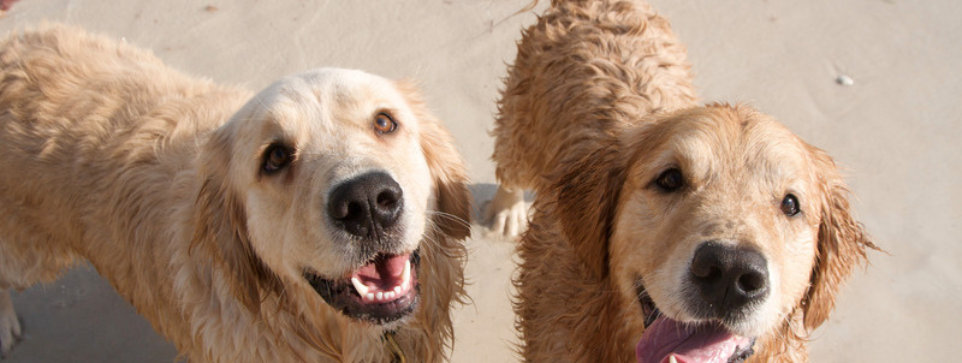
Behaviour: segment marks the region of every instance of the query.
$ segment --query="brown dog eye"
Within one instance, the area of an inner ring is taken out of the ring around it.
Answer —
[[[793,194],[789,194],[784,197],[781,203],[780,207],[783,213],[790,217],[796,215],[800,212],[799,205],[797,198]]]
[[[684,187],[685,182],[684,177],[680,169],[676,168],[672,168],[663,172],[656,178],[655,183],[658,188],[664,192],[674,192]]]
[[[266,173],[273,173],[288,166],[292,160],[291,151],[286,147],[278,145],[272,145],[266,150],[262,170]]]
[[[388,114],[383,112],[378,114],[375,118],[374,123],[374,127],[377,132],[384,134],[394,132],[397,128],[397,122]]]

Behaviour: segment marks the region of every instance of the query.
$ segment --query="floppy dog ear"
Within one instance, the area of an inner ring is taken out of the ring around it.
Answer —
[[[619,155],[619,149],[614,145],[601,147],[573,162],[565,162],[566,166],[557,179],[553,189],[557,193],[554,199],[560,224],[565,235],[577,254],[581,257],[591,273],[598,277],[606,276],[608,271],[608,242],[612,232],[614,219],[619,197],[624,181],[624,166]]]
[[[433,223],[447,236],[456,239],[463,239],[470,235],[470,224],[472,196],[468,188],[468,183],[464,163],[454,145],[453,138],[442,126],[439,120],[428,112],[425,104],[411,81],[404,80],[396,83],[396,87],[405,97],[412,111],[419,122],[420,134],[420,145],[426,159],[435,186],[437,214],[433,215]]]
[[[816,261],[811,277],[811,284],[804,301],[804,324],[809,330],[817,328],[827,319],[835,304],[835,298],[842,284],[851,273],[853,268],[866,260],[866,249],[878,249],[869,239],[861,224],[852,217],[848,197],[849,192],[842,179],[833,160],[820,149],[809,147],[817,166],[817,170],[822,197],[821,204],[821,217],[818,234]]]
[[[202,152],[199,168],[199,178],[202,183],[195,202],[194,216],[195,228],[191,246],[191,251],[197,248],[228,273],[231,289],[236,298],[255,314],[259,312],[262,292],[281,290],[279,278],[269,270],[256,255],[250,242],[248,233],[246,212],[243,203],[228,181],[228,174],[231,151],[230,130],[220,129],[213,134]]]

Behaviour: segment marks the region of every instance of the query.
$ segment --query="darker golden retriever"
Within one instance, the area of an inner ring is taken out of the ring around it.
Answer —
[[[685,49],[672,34],[668,21],[642,2],[618,0],[556,0],[536,24],[525,30],[500,103],[494,158],[502,188],[493,204],[505,212],[517,205],[521,189],[537,191],[532,219],[518,246],[522,262],[515,283],[518,290],[515,304],[524,360],[538,362],[704,362],[806,362],[808,334],[826,320],[841,284],[873,245],[849,211],[846,188],[830,156],[804,142],[772,118],[743,105],[696,105]]]
[[[63,269],[85,257],[191,362],[281,362],[304,361],[383,362],[404,359],[415,362],[442,361],[453,339],[449,307],[463,297],[464,248],[459,241],[468,235],[469,199],[464,168],[447,132],[427,110],[411,86],[358,71],[325,68],[284,78],[257,94],[187,77],[168,68],[151,54],[112,40],[57,26],[14,34],[0,44],[0,215],[0,334],[5,352],[20,331],[6,290],[55,279]]]

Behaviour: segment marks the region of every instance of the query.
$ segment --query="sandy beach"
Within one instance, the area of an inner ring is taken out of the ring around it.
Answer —
[[[955,362],[962,316],[962,209],[954,203],[962,198],[962,27],[962,2],[956,0],[744,1],[650,0],[657,10],[671,19],[677,36],[687,45],[703,101],[745,102],[777,118],[808,142],[828,151],[842,166],[855,197],[855,212],[884,252],[871,252],[867,268],[858,270],[843,290],[832,318],[816,332],[811,346],[813,362]],[[391,78],[416,78],[431,108],[451,130],[468,165],[479,209],[495,191],[492,130],[499,89],[523,27],[533,23],[545,0],[534,11],[519,13],[529,2],[499,0],[291,1],[228,0],[195,1],[63,0],[21,0],[0,18],[0,33],[51,21],[76,25],[149,49],[170,66],[192,75],[258,90],[281,76],[317,67],[357,68]],[[23,322],[26,336],[4,362],[171,362],[177,352],[88,265],[67,272],[61,280],[13,294]],[[514,242],[486,237],[484,225],[475,224],[467,270],[471,302],[456,312],[454,362],[515,362],[510,282],[514,267]]]

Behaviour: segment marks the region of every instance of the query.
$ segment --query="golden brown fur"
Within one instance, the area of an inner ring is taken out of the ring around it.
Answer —
[[[493,156],[497,164],[496,174],[500,183],[499,194],[491,204],[491,208],[514,208],[507,215],[496,216],[500,211],[489,209],[487,218],[499,218],[495,230],[508,236],[516,235],[527,216],[520,201],[522,190],[540,191],[548,182],[545,178],[562,161],[598,148],[598,141],[610,136],[634,116],[655,113],[693,105],[696,99],[683,45],[674,38],[667,20],[655,14],[647,4],[627,2],[573,4],[559,2],[524,33],[516,62],[510,69],[500,107],[500,113],[494,135],[498,139]],[[560,122],[553,116],[557,114],[580,123]]]
[[[579,1],[556,0],[536,24],[525,30],[500,103],[494,156],[499,180],[508,190],[531,189],[537,193],[529,229],[523,234],[518,250],[522,261],[515,282],[518,291],[515,303],[523,359],[538,362],[588,361],[619,362],[635,361],[634,349],[645,330],[638,289],[643,286],[663,314],[682,321],[699,321],[685,309],[691,298],[681,287],[696,246],[706,240],[722,240],[734,246],[754,248],[766,256],[774,280],[767,300],[729,328],[743,335],[758,336],[751,362],[806,362],[808,334],[827,319],[839,287],[853,268],[865,259],[865,249],[874,247],[850,213],[846,188],[832,160],[823,152],[803,142],[774,120],[745,106],[713,105],[697,107],[684,48],[672,35],[668,21],[642,2],[617,0]],[[675,167],[684,174],[685,188],[678,192],[660,192],[654,185],[660,174]],[[803,212],[791,218],[778,209],[785,192],[797,193]]]
[[[426,109],[412,86],[353,71],[321,70],[285,78],[259,94],[187,77],[166,67],[151,54],[117,42],[59,26],[47,26],[40,30],[13,34],[0,44],[0,257],[0,298],[8,298],[6,290],[54,280],[65,269],[85,257],[191,362],[390,361],[393,357],[382,336],[386,330],[396,330],[396,340],[408,361],[442,361],[453,340],[449,307],[463,298],[464,247],[457,241],[466,237],[469,199],[464,168],[448,134]],[[339,255],[313,210],[333,183],[374,167],[394,176],[405,192],[405,249],[420,248],[420,307],[409,318],[384,326],[353,321],[326,304],[299,274],[307,266],[321,273],[341,274],[351,263]],[[296,153],[289,169],[272,177],[259,172],[260,158],[268,142],[289,141]],[[369,124],[372,107],[393,111],[401,127],[389,137],[376,136]],[[12,327],[0,326],[7,332],[20,333]]]

